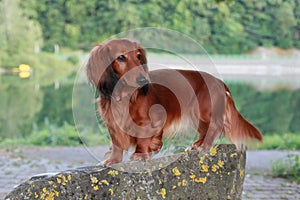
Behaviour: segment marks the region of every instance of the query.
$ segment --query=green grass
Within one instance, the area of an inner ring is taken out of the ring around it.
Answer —
[[[263,143],[258,143],[256,147],[253,148],[258,149],[266,149],[289,150],[300,150],[300,134],[294,133],[287,133],[283,134],[278,134],[264,135],[263,139]]]
[[[0,148],[12,148],[26,146],[80,146],[85,144],[89,146],[105,145],[109,145],[109,139],[107,134],[99,134],[101,133],[96,134],[91,131],[83,131],[79,133],[73,125],[65,124],[61,127],[51,126],[44,129],[37,130],[25,137],[0,139]]]
[[[279,159],[273,162],[272,167],[272,173],[274,177],[288,178],[289,179],[293,182],[300,184],[300,166],[299,155],[294,154],[290,154],[285,158]]]
[[[74,126],[67,123],[60,127],[53,126],[46,123],[45,127],[38,129],[34,131],[30,134],[25,137],[11,138],[0,139],[0,148],[16,147],[25,146],[80,146],[84,144],[88,146],[109,145],[110,143],[109,135],[106,128],[104,126],[100,126],[100,131],[92,131],[86,130],[78,132]],[[249,149],[255,149],[259,150],[264,149],[271,150],[269,149],[286,150],[300,150],[300,134],[292,133],[288,133],[284,134],[276,134],[264,135],[264,139],[263,143],[255,143],[255,145],[249,145]],[[173,138],[166,138],[163,140],[164,146],[164,150],[175,152],[179,152],[183,151],[193,143],[197,138],[197,133],[191,131],[190,133],[186,134],[178,135]],[[217,144],[231,143],[225,138],[221,138],[216,141]]]

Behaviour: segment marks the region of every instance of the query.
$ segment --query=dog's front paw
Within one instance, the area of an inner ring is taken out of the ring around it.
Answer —
[[[115,158],[110,158],[108,159],[107,159],[101,162],[101,166],[102,165],[105,167],[109,167],[114,164],[120,163],[122,160]]]
[[[186,148],[185,151],[191,151],[195,150],[200,151],[204,151],[208,148],[207,147],[201,146],[196,146],[192,145],[192,146]]]
[[[130,158],[131,160],[140,161],[145,161],[150,160],[151,156],[150,153],[133,153]]]
[[[188,152],[196,149],[195,148],[194,146],[189,146],[191,147],[188,147],[184,150],[187,151],[188,151]]]

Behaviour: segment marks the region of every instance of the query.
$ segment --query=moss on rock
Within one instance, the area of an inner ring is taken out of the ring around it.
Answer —
[[[111,168],[104,168],[100,166],[90,166],[66,171],[49,176],[34,177],[18,186],[17,188],[7,195],[6,200],[40,199],[44,200],[61,199],[162,199],[241,199],[243,186],[246,155],[245,151],[237,151],[234,145],[220,145],[212,147],[209,151],[192,151],[151,160],[147,162],[141,162],[133,161],[122,163],[115,165]]]

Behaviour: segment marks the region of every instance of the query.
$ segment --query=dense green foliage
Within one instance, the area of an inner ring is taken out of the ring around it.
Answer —
[[[160,27],[173,29],[187,34],[202,44],[206,48],[209,53],[225,53],[229,54],[246,52],[260,46],[278,46],[282,48],[289,48],[293,47],[300,48],[300,2],[297,0],[268,0],[264,1],[252,0],[242,0],[222,1],[210,0],[206,1],[192,0],[172,0],[168,1],[156,0],[151,1],[147,0],[128,0],[124,1],[116,0],[111,1],[93,0],[86,1],[78,0],[58,0],[54,1],[44,0],[31,0],[22,2],[22,7],[27,11],[25,14],[41,26],[44,40],[44,49],[53,51],[53,45],[56,44],[74,49],[89,49],[97,42],[102,41],[113,35],[130,29],[142,27]]]

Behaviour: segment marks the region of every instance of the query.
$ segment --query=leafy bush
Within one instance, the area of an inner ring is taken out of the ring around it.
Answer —
[[[27,139],[28,143],[33,145],[40,146],[77,146],[82,144],[82,142],[74,126],[73,126],[66,124],[59,128],[54,128],[37,131],[34,132],[27,137]]]
[[[67,58],[67,61],[73,64],[74,65],[80,64],[79,63],[80,60],[78,56],[74,55],[70,56]]]
[[[300,166],[299,155],[294,154],[290,154],[284,159],[279,159],[273,162],[272,169],[273,176],[278,177],[287,178],[294,182],[299,183],[300,183]]]

